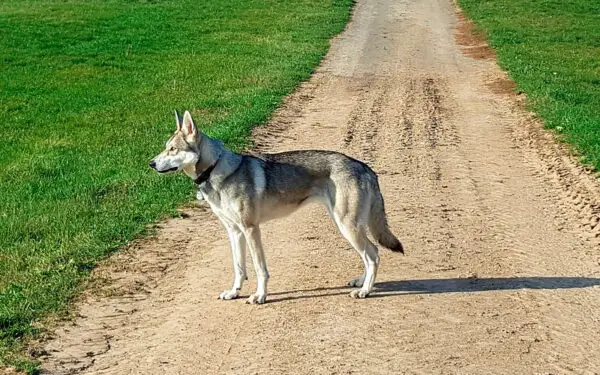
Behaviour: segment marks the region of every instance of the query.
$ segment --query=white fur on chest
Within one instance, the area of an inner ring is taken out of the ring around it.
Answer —
[[[240,223],[241,219],[240,210],[240,200],[228,199],[220,194],[212,191],[209,195],[200,188],[197,193],[197,197],[199,196],[208,203],[214,214],[218,216],[222,220],[224,220],[231,224],[235,224]]]

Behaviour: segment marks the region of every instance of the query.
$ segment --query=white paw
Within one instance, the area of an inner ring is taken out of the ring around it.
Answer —
[[[231,289],[233,290],[226,290],[219,295],[219,299],[224,300],[229,300],[237,298],[239,295],[239,290],[235,289]]]
[[[350,297],[358,299],[363,299],[367,297],[369,293],[369,292],[366,291],[362,289],[355,289],[357,290],[353,290],[350,294]]]
[[[200,201],[204,200],[204,198],[202,192],[198,191],[197,190],[196,199]]]
[[[247,300],[246,303],[249,304],[264,304],[266,301],[267,294],[262,294],[254,293],[256,294],[252,294]]]
[[[364,278],[361,277],[361,278],[352,279],[349,283],[348,281],[348,286],[355,287],[362,287],[364,282]]]

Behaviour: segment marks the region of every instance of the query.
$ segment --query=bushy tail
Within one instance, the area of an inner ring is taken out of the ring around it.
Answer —
[[[378,196],[372,204],[369,221],[369,228],[373,237],[377,240],[379,244],[395,252],[399,252],[404,254],[404,250],[402,244],[394,234],[389,229],[386,217],[383,198],[378,190]]]

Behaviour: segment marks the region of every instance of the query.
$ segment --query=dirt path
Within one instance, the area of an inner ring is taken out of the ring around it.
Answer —
[[[256,132],[257,148],[266,152],[312,147],[338,150],[367,161],[379,174],[391,225],[406,246],[406,257],[382,250],[382,263],[373,299],[349,299],[345,283],[361,273],[361,262],[319,207],[308,207],[284,220],[265,225],[263,233],[271,277],[269,303],[261,306],[247,306],[243,300],[217,301],[217,295],[231,284],[232,271],[226,233],[206,209],[187,210],[185,217],[165,222],[156,237],[135,244],[101,271],[112,281],[88,296],[73,324],[60,329],[40,354],[44,369],[50,373],[139,374],[538,374],[592,374],[600,372],[600,252],[599,241],[600,187],[586,170],[580,167],[521,109],[518,96],[503,92],[507,80],[491,59],[474,59],[488,55],[484,45],[458,46],[455,37],[458,20],[450,0],[364,0],[357,3],[353,20],[344,33],[334,41],[329,54],[314,76],[291,97],[268,126]],[[255,285],[253,275],[243,292],[246,297]]]

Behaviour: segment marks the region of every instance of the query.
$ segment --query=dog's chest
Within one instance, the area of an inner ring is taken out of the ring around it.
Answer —
[[[237,221],[239,215],[235,211],[232,206],[230,208],[231,203],[217,191],[208,183],[205,183],[200,186],[198,190],[199,195],[202,195],[202,197],[209,205],[211,209],[217,216],[223,220],[232,221]]]
[[[214,189],[211,184],[207,182],[202,184],[198,186],[198,191],[197,195],[198,199],[203,199],[207,201],[212,208],[219,208],[221,204],[221,198],[219,192]]]

